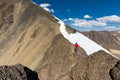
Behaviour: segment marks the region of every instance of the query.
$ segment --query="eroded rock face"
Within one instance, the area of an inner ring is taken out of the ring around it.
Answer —
[[[37,73],[24,66],[20,64],[16,64],[18,65],[10,66],[0,66],[0,80],[39,80],[38,77]]]
[[[12,1],[8,0],[9,1],[5,0],[4,1],[0,1],[0,35],[1,35],[8,30],[8,28],[12,25],[14,21],[13,21],[14,7],[14,2],[16,1]],[[10,3],[12,4],[9,4]]]
[[[103,51],[98,51],[100,52],[97,52],[87,57],[80,61],[77,65],[73,67],[72,72],[73,80],[111,80],[111,78],[109,74],[110,69],[115,65],[118,60],[114,58],[110,55]]]
[[[112,80],[120,80],[120,61],[118,61],[115,66],[111,69],[109,74],[110,74]]]

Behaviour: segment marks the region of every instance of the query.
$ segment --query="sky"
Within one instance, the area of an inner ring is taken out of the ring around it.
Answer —
[[[80,31],[84,31],[97,30],[95,31],[107,30],[111,31],[116,30],[120,30],[120,0],[31,0],[36,3],[38,3],[36,4],[42,7],[50,13],[54,15],[65,22],[65,23],[71,27]]]

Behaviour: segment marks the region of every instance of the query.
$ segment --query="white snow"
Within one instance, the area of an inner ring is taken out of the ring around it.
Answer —
[[[64,37],[65,38],[71,42],[73,44],[75,44],[77,42],[78,43],[80,47],[84,49],[88,55],[93,54],[93,53],[98,51],[101,50],[102,50],[108,53],[114,57],[117,58],[117,57],[110,52],[99,45],[93,41],[82,34],[78,32],[77,32],[73,34],[69,34],[66,30],[66,28],[64,22],[57,18],[55,18],[59,20],[59,22],[58,22],[60,25],[60,30],[62,34]]]
[[[38,4],[33,1],[30,1],[34,4],[36,5]]]

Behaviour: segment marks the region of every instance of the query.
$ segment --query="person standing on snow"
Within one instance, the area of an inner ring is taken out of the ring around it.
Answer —
[[[74,44],[74,48],[75,52],[77,51],[79,46],[77,42]]]

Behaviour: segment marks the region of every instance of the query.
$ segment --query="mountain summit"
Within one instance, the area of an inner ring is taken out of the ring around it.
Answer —
[[[105,80],[110,80],[111,78],[109,74],[110,69],[114,67],[118,61],[114,55],[106,49],[105,49],[79,32],[77,32],[66,25],[60,20],[49,13],[37,5],[36,5],[29,0],[0,0],[0,65],[13,65],[19,63],[20,63],[28,67],[33,70],[37,71],[39,79],[42,80],[100,80],[98,79]],[[79,46],[78,50],[76,52],[74,49],[73,43],[78,42]],[[90,72],[93,71],[92,75]]]

